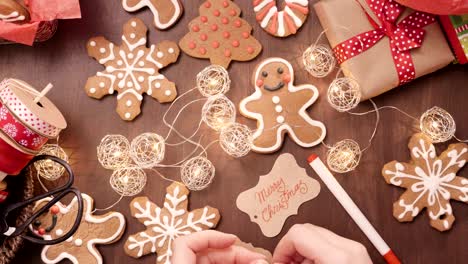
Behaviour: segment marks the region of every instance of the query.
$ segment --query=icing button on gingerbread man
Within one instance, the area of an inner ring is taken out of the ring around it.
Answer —
[[[68,258],[73,264],[103,264],[102,256],[96,248],[96,244],[110,244],[119,240],[123,234],[125,229],[125,220],[123,214],[116,212],[110,212],[104,215],[93,215],[91,210],[93,209],[93,199],[88,195],[82,193],[84,203],[83,216],[79,227],[75,234],[64,242],[54,245],[45,246],[42,251],[41,256],[43,262],[47,264],[54,264]],[[48,213],[41,215],[32,225],[32,229],[35,234],[47,240],[57,239],[68,232],[72,226],[76,218],[77,210],[77,200],[75,197],[68,206],[58,203],[50,208]],[[51,198],[45,198],[36,203],[35,210],[39,210],[51,200]]]
[[[249,118],[257,120],[257,129],[253,137],[253,150],[260,153],[271,153],[276,151],[281,147],[285,134],[288,133],[297,144],[303,147],[311,147],[317,145],[324,139],[326,132],[325,126],[320,122],[312,119],[305,110],[314,103],[318,97],[318,91],[314,85],[301,85],[297,86],[293,85],[294,79],[294,72],[290,63],[282,58],[271,58],[262,62],[257,68],[254,74],[255,86],[255,92],[240,102],[240,110],[241,114]]]

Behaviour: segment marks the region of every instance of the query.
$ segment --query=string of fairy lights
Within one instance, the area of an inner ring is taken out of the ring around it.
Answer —
[[[199,191],[208,187],[215,177],[216,168],[208,158],[207,149],[217,142],[225,153],[234,158],[240,158],[250,153],[253,143],[253,131],[247,126],[236,122],[236,106],[225,94],[230,90],[231,81],[228,72],[222,66],[212,65],[202,70],[196,77],[196,87],[179,96],[169,107],[163,117],[163,122],[169,129],[166,137],[150,132],[139,135],[130,142],[127,138],[121,135],[105,135],[97,148],[97,159],[104,168],[113,171],[108,182],[113,190],[121,196],[117,203],[125,196],[134,196],[143,190],[147,182],[147,171],[155,172],[166,180],[175,181],[165,177],[156,169],[163,168],[172,168],[179,169],[180,179],[190,190]],[[374,110],[361,113],[350,112],[361,102],[361,90],[357,81],[349,77],[339,77],[341,70],[339,70],[327,89],[327,100],[331,107],[340,112],[356,115],[376,114],[376,121],[373,133],[369,140],[369,145],[362,149],[358,143],[352,139],[345,139],[330,145],[322,142],[327,149],[327,164],[332,171],[339,173],[351,172],[359,165],[363,152],[369,148],[376,133],[380,117],[379,111],[383,109],[394,109],[419,122],[419,129],[435,143],[445,142],[453,138],[463,142],[455,136],[456,124],[451,114],[439,107],[432,107],[422,114],[419,119],[393,106],[377,107],[371,99]],[[335,69],[336,61],[330,48],[322,44],[317,44],[318,40],[302,53],[303,68],[314,77],[321,78],[328,76]],[[189,137],[183,135],[176,127],[177,121],[187,107],[198,102],[204,102],[198,127]],[[63,168],[51,160],[44,160],[34,163],[39,176],[52,181],[58,179],[64,172]],[[170,148],[183,144],[190,144],[194,146],[193,151],[181,160],[172,164],[162,164]],[[193,140],[203,123],[218,133],[219,138],[205,146]],[[202,97],[195,99],[182,106],[172,122],[168,122],[167,115],[181,98],[186,96],[197,89]],[[40,154],[47,154],[68,160],[67,153],[57,144],[46,145]],[[183,140],[177,142],[168,142],[173,133]]]

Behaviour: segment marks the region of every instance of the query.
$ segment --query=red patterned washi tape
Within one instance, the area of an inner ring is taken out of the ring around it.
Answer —
[[[7,79],[0,83],[0,98],[4,105],[9,109],[11,113],[30,129],[34,131],[43,136],[50,138],[55,138],[58,136],[61,129],[56,127],[51,124],[46,122],[33,113],[18,97],[10,88],[10,86],[17,86],[19,85],[16,81],[11,79]]]
[[[25,126],[14,117],[9,111],[7,107],[0,102],[0,130],[4,132],[8,136],[15,141],[20,145],[26,148],[31,150],[36,151],[40,150],[44,144],[48,141],[48,138],[42,136],[36,133]]]

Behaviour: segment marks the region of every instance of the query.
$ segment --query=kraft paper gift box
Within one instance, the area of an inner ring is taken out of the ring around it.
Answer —
[[[314,5],[315,10],[332,48],[336,47],[343,42],[363,33],[373,30],[378,26],[384,25],[376,13],[371,9],[369,5],[388,5],[381,10],[389,9],[388,6],[396,8],[397,3],[391,0],[323,0]],[[399,75],[397,71],[396,64],[390,43],[390,37],[385,35],[369,48],[342,63],[341,67],[345,76],[353,78],[360,84],[362,95],[361,101],[372,98],[392,89],[409,80],[404,80],[401,84]],[[446,66],[454,60],[451,50],[437,21],[421,28],[423,31],[421,47],[411,48],[409,52],[414,68],[414,78],[428,74]],[[405,7],[396,20],[393,26],[387,26],[391,31],[401,27],[403,32],[407,29],[413,33],[413,28],[400,25],[402,21],[415,11]],[[377,22],[375,26],[371,23],[370,18]],[[424,13],[419,12],[421,16],[426,17]],[[389,17],[394,14],[389,12]],[[363,46],[362,42],[358,45]]]

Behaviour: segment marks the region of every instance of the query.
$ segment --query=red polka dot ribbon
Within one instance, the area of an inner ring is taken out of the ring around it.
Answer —
[[[399,84],[407,83],[415,78],[415,68],[411,57],[410,50],[420,47],[423,41],[425,31],[423,27],[435,22],[435,17],[426,13],[415,11],[398,23],[396,23],[398,17],[405,8],[393,0],[366,0],[370,8],[380,21],[380,25],[375,21],[366,13],[369,20],[374,29],[360,34],[338,44],[333,50],[337,59],[340,64],[349,59],[360,54],[373,47],[379,41],[385,37],[389,38],[391,51],[399,80]]]
[[[17,118],[11,114],[8,108],[0,102],[0,130],[6,135],[12,139],[17,143],[22,146],[30,150],[37,151],[48,141],[48,138],[42,136],[34,132],[17,120]]]

